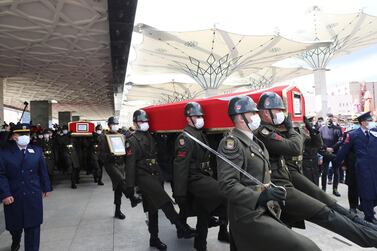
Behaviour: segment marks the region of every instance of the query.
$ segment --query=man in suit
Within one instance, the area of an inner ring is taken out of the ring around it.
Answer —
[[[377,169],[375,165],[377,159],[376,155],[377,147],[377,134],[376,123],[374,122],[370,112],[362,114],[357,118],[361,127],[347,134],[343,145],[336,157],[335,165],[340,166],[340,164],[347,156],[349,152],[355,153],[356,157],[355,173],[356,177],[356,181],[360,198],[360,204],[365,216],[365,220],[377,224],[377,220],[374,216],[374,210],[375,202],[377,199]]]
[[[6,229],[11,233],[13,242],[10,250],[19,250],[21,237],[23,230],[25,233],[25,251],[35,251],[39,250],[40,233],[40,226],[43,220],[43,210],[42,197],[47,197],[51,189],[48,173],[44,157],[41,148],[30,144],[30,124],[17,124],[12,133],[12,137],[13,141],[0,150],[0,198],[4,205],[4,210],[6,225]]]

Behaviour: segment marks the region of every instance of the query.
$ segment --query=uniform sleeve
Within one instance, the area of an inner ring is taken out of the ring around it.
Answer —
[[[350,134],[348,133],[346,133],[343,143],[340,148],[336,155],[335,161],[334,162],[334,166],[339,167],[342,162],[343,161],[344,161],[348,154],[352,149],[353,144],[353,140]]]
[[[231,204],[238,204],[249,208],[254,211],[257,206],[257,202],[260,195],[260,192],[255,191],[250,188],[243,185],[240,181],[240,172],[230,165],[218,157],[217,158],[217,166],[218,178],[221,191]],[[228,139],[229,136],[221,141],[219,145],[218,152],[238,166],[242,167],[244,163],[244,157],[243,152],[239,145],[237,141],[233,139]],[[234,143],[227,143],[228,140]]]
[[[40,181],[42,192],[49,192],[52,190],[49,178],[48,173],[46,162],[41,149],[38,149],[39,154],[40,152],[39,165],[39,170],[38,170],[40,178]]]
[[[306,143],[307,145],[314,148],[318,148],[322,147],[323,143],[322,139],[320,134],[318,133],[312,134],[311,132],[310,136],[310,140],[309,138],[307,142]]]
[[[193,141],[189,140],[182,135],[177,138],[175,145],[175,153],[173,169],[173,177],[174,183],[173,190],[173,194],[175,198],[180,197],[185,197],[187,193],[188,182],[190,163],[192,157],[192,153],[194,148]]]
[[[8,179],[6,175],[6,169],[2,156],[3,152],[0,152],[0,200],[2,201],[3,199],[8,197],[11,196],[11,193],[9,184]]]
[[[136,141],[135,143],[131,137],[126,144],[126,156],[125,167],[126,179],[127,187],[134,187],[136,183],[136,168],[137,152]]]
[[[303,146],[303,139],[301,135],[292,128],[287,132],[288,138],[283,137],[276,132],[270,130],[266,128],[262,128],[259,132],[258,138],[263,142],[270,153],[278,153],[281,155],[287,155],[291,156],[298,155],[302,154]]]

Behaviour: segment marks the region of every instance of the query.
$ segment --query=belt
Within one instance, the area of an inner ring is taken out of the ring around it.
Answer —
[[[45,155],[49,155],[53,152],[49,151],[45,151],[44,153]]]
[[[293,156],[291,159],[294,161],[302,161],[303,159],[303,155],[299,155],[297,156]]]
[[[73,145],[66,145],[67,148],[73,148]]]

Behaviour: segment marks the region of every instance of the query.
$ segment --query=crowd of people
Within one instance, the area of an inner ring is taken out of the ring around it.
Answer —
[[[13,240],[12,250],[19,250],[22,231],[25,231],[25,250],[38,250],[40,225],[42,221],[42,196],[47,196],[52,189],[51,185],[57,172],[70,174],[71,189],[76,189],[80,181],[80,169],[92,175],[95,183],[103,186],[102,175],[104,169],[110,177],[114,193],[115,217],[121,220],[126,218],[121,209],[122,195],[129,199],[132,207],[136,207],[140,202],[148,216],[147,222],[150,235],[149,244],[159,250],[167,250],[167,245],[160,240],[158,234],[158,209],[162,211],[176,229],[177,238],[194,238],[194,248],[199,251],[206,251],[208,228],[219,227],[218,241],[230,243],[230,250],[284,250],[321,250],[312,240],[292,231],[292,227],[304,228],[306,220],[332,231],[363,247],[377,247],[377,221],[373,215],[377,199],[377,179],[373,164],[377,143],[377,129],[370,113],[362,114],[352,121],[338,121],[331,113],[325,118],[305,117],[301,125],[293,124],[281,97],[273,92],[264,92],[256,102],[246,95],[231,98],[228,105],[228,115],[234,127],[231,131],[208,135],[203,128],[206,122],[206,113],[198,102],[188,102],[183,111],[187,123],[181,134],[156,134],[149,130],[149,115],[143,110],[136,110],[133,115],[133,127],[126,131],[120,130],[117,118],[111,117],[107,120],[108,130],[104,131],[101,125],[97,125],[91,137],[72,137],[66,125],[49,129],[23,124],[4,125],[4,131],[0,133],[0,198],[4,204],[7,230],[11,232]],[[339,181],[349,185],[349,209],[340,206],[335,198],[340,196],[338,189]],[[171,183],[173,200],[163,187],[166,181]],[[187,224],[187,217],[197,217],[195,229]],[[124,143],[124,151],[115,148],[117,139]],[[333,186],[333,196],[326,193],[326,187],[331,182]],[[358,210],[363,211],[366,218],[360,217]],[[24,204],[35,205],[31,211]],[[24,177],[24,171],[32,176]],[[180,207],[176,211],[175,203]]]

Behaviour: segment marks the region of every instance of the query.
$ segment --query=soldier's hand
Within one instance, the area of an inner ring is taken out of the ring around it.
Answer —
[[[282,205],[284,200],[286,199],[286,192],[283,190],[279,188],[275,187],[270,187],[266,189],[260,194],[258,201],[258,205],[262,206],[266,206],[268,201],[275,201]]]
[[[284,125],[287,130],[289,130],[293,127],[291,118],[291,114],[289,112],[288,114],[283,122]]]
[[[4,198],[2,201],[4,205],[9,205],[13,203],[14,202],[14,198],[11,196]]]
[[[48,197],[49,196],[49,192],[44,192],[42,193],[43,197]]]

